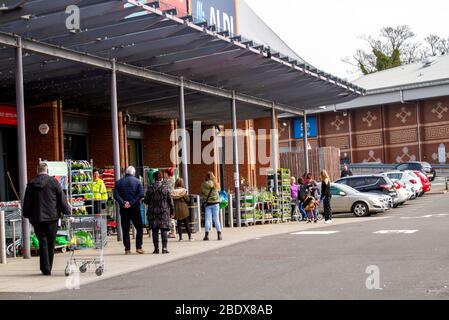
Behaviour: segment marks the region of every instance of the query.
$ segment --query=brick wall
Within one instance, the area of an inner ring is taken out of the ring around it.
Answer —
[[[350,153],[349,124],[351,118],[352,133],[353,163],[370,162],[394,163],[405,161],[421,160],[435,164],[439,163],[438,152],[444,147],[446,151],[446,162],[449,162],[449,96],[410,103],[400,103],[356,109],[347,112],[345,117],[343,112],[319,114],[320,145],[340,147],[343,159],[345,153]]]
[[[62,124],[60,115],[61,111],[61,104],[57,101],[34,106],[27,107],[25,113],[26,131],[28,179],[33,178],[36,174],[36,168],[39,159],[51,161],[63,161],[63,138],[61,135]],[[43,135],[39,133],[39,126],[42,124],[47,124],[50,128],[48,135]]]

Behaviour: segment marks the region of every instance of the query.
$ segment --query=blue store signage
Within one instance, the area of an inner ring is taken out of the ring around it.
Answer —
[[[318,136],[317,116],[308,116],[307,119],[307,135],[309,138],[313,138]],[[295,118],[293,123],[294,131],[293,136],[294,134],[294,139],[303,139],[304,137],[303,120],[303,118]]]
[[[231,36],[237,35],[237,11],[236,0],[190,0],[189,8],[195,22],[206,22],[210,25],[214,25],[217,27],[217,31],[229,31]]]

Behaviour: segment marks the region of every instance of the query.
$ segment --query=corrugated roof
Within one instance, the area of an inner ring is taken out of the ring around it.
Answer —
[[[363,76],[353,82],[355,84],[367,90],[367,94],[380,92],[383,91],[396,91],[402,89],[403,87],[418,86],[431,86],[438,82],[449,80],[449,55],[445,55],[443,56],[435,57],[433,63],[426,65],[425,61],[411,64]]]

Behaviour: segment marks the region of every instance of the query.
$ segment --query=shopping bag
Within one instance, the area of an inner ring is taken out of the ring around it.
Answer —
[[[227,193],[225,191],[221,191],[219,194],[220,202],[220,209],[223,209],[228,207],[229,198]]]

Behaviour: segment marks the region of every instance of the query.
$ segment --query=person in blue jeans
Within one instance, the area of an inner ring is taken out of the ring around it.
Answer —
[[[213,220],[218,236],[218,241],[222,240],[222,229],[219,218],[219,206],[220,200],[219,196],[220,186],[216,178],[212,172],[208,172],[206,177],[206,181],[201,185],[201,197],[203,205],[205,209],[205,234],[204,241],[209,241],[209,233],[212,228],[212,220]]]

